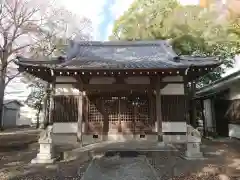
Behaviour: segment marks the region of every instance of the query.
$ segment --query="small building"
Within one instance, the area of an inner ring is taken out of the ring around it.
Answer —
[[[17,127],[19,125],[20,117],[20,109],[23,105],[19,101],[15,100],[5,100],[3,105],[3,109],[2,120],[3,118],[2,124],[4,128],[8,128]]]
[[[50,83],[50,87],[46,95],[47,103],[44,107],[45,117],[49,124],[53,125],[54,143],[65,143],[76,142],[84,144],[99,142],[106,140],[140,140],[174,142],[186,142],[187,124],[193,123],[194,115],[193,110],[195,106],[190,106],[190,102],[193,98],[195,82],[198,78],[211,71],[220,64],[219,60],[213,57],[201,57],[179,56],[175,53],[167,41],[120,41],[98,42],[94,41],[86,42],[79,42],[71,41],[67,55],[49,60],[43,60],[39,61],[22,57],[18,57],[16,63],[19,67],[19,71],[28,73],[45,81]]]
[[[211,134],[216,134],[220,136],[227,137],[231,137],[240,138],[240,71],[236,71],[238,72],[233,73],[218,80],[200,89],[196,93],[196,98],[203,100],[204,122],[204,127],[206,135]]]

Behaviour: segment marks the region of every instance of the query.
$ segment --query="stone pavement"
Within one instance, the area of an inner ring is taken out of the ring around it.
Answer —
[[[151,166],[147,161],[146,157],[144,156],[132,157],[126,157],[115,156],[111,157],[102,157],[94,159],[85,173],[82,179],[80,180],[97,180],[95,179],[102,180],[153,180],[158,180],[158,179],[155,174],[155,172]]]

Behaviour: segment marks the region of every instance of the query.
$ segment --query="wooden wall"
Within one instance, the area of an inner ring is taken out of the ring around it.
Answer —
[[[54,107],[53,114],[52,112],[54,122],[77,122],[78,120],[78,96],[70,95],[66,96],[63,95],[59,96],[55,96],[54,99]]]

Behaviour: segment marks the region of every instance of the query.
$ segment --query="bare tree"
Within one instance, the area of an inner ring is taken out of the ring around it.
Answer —
[[[68,40],[72,39],[79,40],[89,40],[92,38],[91,33],[91,28],[92,28],[90,20],[84,17],[78,17],[68,11],[64,9],[55,9],[52,14],[47,20],[43,31],[46,37],[36,43],[32,46],[30,50],[31,56],[33,58],[49,59],[62,55],[66,53],[67,48],[66,48]],[[38,79],[31,76],[25,74],[24,77],[30,82],[29,87],[31,88],[31,92],[27,98],[26,103],[31,107],[37,110],[36,117],[37,121],[36,124],[36,128],[38,128],[40,124],[40,112],[45,111],[44,108],[45,108],[48,96],[46,96],[46,92],[49,86],[50,85],[43,82]],[[48,123],[44,122],[44,126]]]
[[[5,89],[11,80],[20,74],[11,65],[17,54],[25,54],[32,55],[34,51],[38,55],[42,54],[47,56],[54,53],[56,49],[55,41],[60,41],[61,37],[63,39],[65,38],[63,36],[58,37],[57,34],[60,35],[60,32],[66,32],[66,30],[60,29],[59,22],[57,14],[62,12],[58,10],[53,11],[49,10],[50,8],[47,4],[45,7],[41,4],[37,4],[38,1],[30,0],[6,0],[1,2],[0,7],[0,128],[2,131],[2,116],[4,96]],[[59,31],[52,31],[52,26],[57,26],[59,27],[54,29]],[[64,27],[66,28],[68,26],[61,26]],[[49,48],[45,48],[48,46]]]
[[[33,32],[38,29],[36,28],[37,24],[36,20],[34,20],[34,17],[40,9],[35,8],[29,9],[28,4],[29,3],[18,0],[10,0],[1,2],[0,10],[1,14],[0,15],[0,60],[1,64],[0,71],[0,129],[2,129],[2,116],[4,96],[5,89],[7,85],[12,79],[18,75],[18,73],[9,75],[8,68],[13,60],[15,54],[16,54],[23,49],[29,47],[31,44],[31,42],[20,42],[20,37],[28,36],[30,32]]]

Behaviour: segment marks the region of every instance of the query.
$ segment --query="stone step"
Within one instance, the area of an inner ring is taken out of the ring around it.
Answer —
[[[80,151],[82,152],[72,150],[68,150],[68,151],[61,152],[61,157],[62,155],[61,159],[65,161],[68,161],[78,159],[79,163],[82,163],[92,160],[92,159],[94,156],[94,154],[90,151],[86,150],[88,151]]]

